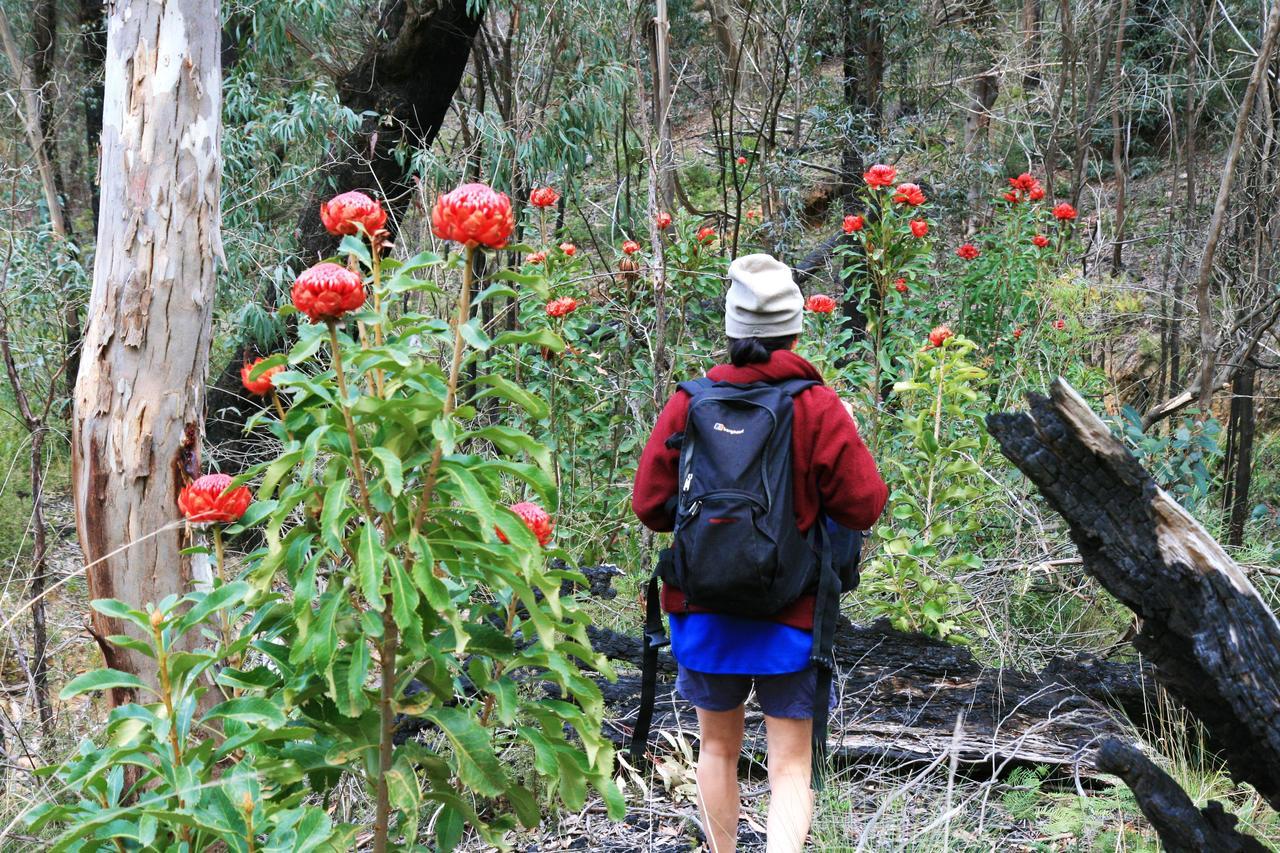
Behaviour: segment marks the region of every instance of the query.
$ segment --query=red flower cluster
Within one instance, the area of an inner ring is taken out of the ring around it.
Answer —
[[[526,264],[534,265],[543,264],[546,260],[547,255],[545,251],[540,250],[526,255],[525,260]]]
[[[350,191],[338,195],[320,205],[320,218],[328,233],[334,236],[356,235],[362,232],[371,236],[383,228],[388,218],[380,203],[364,193],[356,191]]]
[[[243,516],[252,500],[251,491],[245,486],[230,488],[233,479],[225,474],[205,474],[183,488],[178,497],[178,508],[190,522],[199,524],[235,522]]]
[[[918,219],[914,219],[909,222],[910,230],[914,237],[919,238],[923,238],[928,234],[929,228],[927,221]]]
[[[863,230],[865,223],[864,217],[860,215],[846,215],[843,220],[842,227],[844,233],[849,234]]]
[[[942,347],[946,340],[951,339],[954,335],[947,325],[940,325],[931,330],[929,337],[929,346],[934,347]]]
[[[874,188],[886,187],[892,185],[896,179],[897,173],[895,168],[884,164],[875,164],[866,171],[863,176],[867,185]]]
[[[1037,233],[1032,239],[1032,243],[1039,248],[1046,248],[1050,242],[1048,237]]]
[[[714,227],[710,226],[703,226],[697,231],[696,238],[700,244],[708,244],[714,241],[717,237],[717,233]]]
[[[242,382],[246,390],[257,396],[263,396],[269,393],[273,387],[273,375],[281,372],[286,368],[282,365],[277,365],[269,368],[262,372],[258,378],[252,380],[251,375],[254,369],[266,359],[259,358],[250,363],[246,362],[242,367],[241,372]]]
[[[346,313],[361,307],[365,300],[365,291],[360,275],[336,263],[326,262],[316,265],[302,272],[295,281],[291,291],[292,300],[295,307],[313,322],[338,320]]]
[[[432,231],[440,238],[457,242],[469,247],[485,246],[492,249],[501,249],[506,245],[515,226],[509,198],[503,193],[494,190],[485,184],[472,183],[463,185],[439,198],[432,211]]]
[[[623,254],[630,255],[640,251],[641,247],[639,243],[633,240],[627,240],[622,245]]]
[[[576,254],[576,246],[569,242],[564,242],[559,245],[559,250],[567,256],[571,257]]]
[[[758,208],[753,208],[746,211],[746,217],[748,221],[754,221],[762,218],[762,210]]]
[[[547,303],[545,310],[549,317],[557,318],[565,316],[577,309],[578,305],[576,299],[569,297],[560,297]]]
[[[535,536],[541,546],[545,547],[549,544],[553,536],[554,524],[546,510],[534,503],[528,502],[520,502],[509,507]],[[510,542],[500,529],[495,528],[500,541],[504,543]]]
[[[920,187],[914,183],[903,183],[898,186],[893,197],[894,202],[900,204],[905,204],[911,206],[918,206],[925,203],[926,199]]]
[[[746,157],[742,155],[738,156],[736,161],[738,165],[742,166],[746,165],[748,161]]]
[[[1053,328],[1060,331],[1065,330],[1066,326],[1066,323],[1064,319],[1056,319],[1053,324]]]
[[[666,230],[672,223],[672,216],[666,212],[660,212],[655,215],[655,224],[659,230]]]
[[[529,200],[531,205],[535,207],[542,208],[553,206],[558,201],[560,197],[558,193],[554,188],[548,186],[534,189],[530,194]]]
[[[1019,339],[1024,333],[1023,328],[1019,327],[1013,331],[1012,336],[1015,341]]]
[[[966,243],[956,249],[956,255],[965,260],[975,260],[980,254],[980,250],[972,244]]]
[[[907,284],[904,278],[898,278],[895,282],[895,288],[897,292],[905,294],[909,289]]]
[[[831,296],[820,294],[811,295],[806,301],[805,308],[808,312],[828,314],[833,312],[836,307],[836,302]]]
[[[1029,173],[1023,173],[1016,177],[1009,178],[1008,181],[1012,189],[1004,193],[1005,200],[1011,203],[1020,203],[1025,198],[1031,201],[1038,201],[1044,198],[1045,191],[1039,182]]]
[[[1067,221],[1074,220],[1077,216],[1077,211],[1070,203],[1062,202],[1053,208],[1052,213],[1054,217],[1060,221]]]

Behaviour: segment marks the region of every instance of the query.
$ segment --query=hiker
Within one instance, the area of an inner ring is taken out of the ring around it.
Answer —
[[[816,368],[793,351],[803,327],[804,300],[789,267],[765,253],[739,257],[730,266],[724,317],[730,363],[711,368],[706,378],[683,384],[666,404],[643,451],[634,482],[633,511],[646,526],[658,532],[676,531],[674,545],[660,557],[661,610],[668,614],[672,652],[678,664],[676,691],[696,708],[699,723],[698,802],[711,851],[725,853],[735,850],[740,806],[738,764],[744,732],[744,703],[753,686],[765,717],[771,797],[767,825],[768,853],[802,850],[812,819],[811,765],[815,740],[824,745],[827,700],[815,708],[816,694],[830,695],[830,647],[840,590],[857,581],[835,577],[836,530],[863,531],[875,522],[887,501],[887,488],[859,435],[849,407],[822,380]],[[647,630],[656,670],[656,647],[650,635],[661,633],[661,615],[652,602]],[[643,711],[634,750],[642,751],[650,712]]]

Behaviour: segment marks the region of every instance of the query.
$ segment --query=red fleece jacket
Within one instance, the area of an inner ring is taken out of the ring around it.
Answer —
[[[837,523],[850,529],[868,529],[878,519],[887,501],[888,490],[851,417],[833,390],[817,385],[795,397],[793,415],[794,508],[798,527],[807,532],[817,520],[820,507]],[[668,503],[676,494],[679,450],[666,447],[668,437],[684,430],[690,396],[678,390],[667,402],[644,449],[636,473],[632,503],[634,512],[647,527],[660,532],[672,531],[675,517]],[[710,380],[740,383],[805,378],[821,381],[820,373],[809,362],[789,350],[775,351],[768,363],[744,366],[720,365],[707,372]],[[813,596],[806,596],[774,619],[808,629],[812,623]],[[663,587],[663,606],[668,612],[700,609],[688,604],[678,589]]]

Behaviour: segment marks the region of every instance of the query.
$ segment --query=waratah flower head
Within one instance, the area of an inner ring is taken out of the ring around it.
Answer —
[[[232,478],[225,474],[207,474],[200,477],[180,491],[178,502],[179,509],[189,521],[196,524],[231,523],[241,519],[253,499],[250,490],[243,485],[231,489]]]
[[[553,536],[554,524],[551,517],[547,511],[535,503],[529,502],[520,502],[509,507],[535,536],[541,546],[545,547],[549,544]],[[508,543],[508,539],[501,530],[497,528],[497,534],[502,543]]]
[[[659,230],[666,230],[672,223],[672,216],[666,212],[660,212],[655,215],[655,224]]]
[[[1032,243],[1039,248],[1045,248],[1050,242],[1048,236],[1037,234],[1032,237]]]
[[[439,197],[432,211],[433,232],[440,238],[457,242],[469,247],[485,246],[494,250],[506,246],[514,226],[510,200],[506,195],[480,183],[469,183]]]
[[[909,221],[909,226],[912,234],[917,238],[924,238],[928,233],[929,227],[927,221],[918,219],[914,219]]]
[[[703,226],[697,231],[696,238],[699,243],[708,244],[712,242],[716,239],[717,235],[715,228],[711,226]]]
[[[972,260],[977,258],[980,254],[980,250],[972,244],[966,243],[956,249],[956,255],[965,260]]]
[[[904,279],[900,278],[895,281],[895,288],[897,292],[904,294],[908,292],[909,288]]]
[[[535,207],[544,208],[552,206],[556,204],[560,197],[558,192],[551,186],[535,188],[530,194],[529,200],[531,205]]]
[[[1074,220],[1077,216],[1077,211],[1070,203],[1062,202],[1053,208],[1052,214],[1057,219],[1061,221],[1067,221]]]
[[[350,191],[338,195],[320,205],[320,216],[323,224],[329,234],[336,236],[354,235],[362,232],[371,236],[383,228],[388,217],[380,203],[363,192]]]
[[[875,164],[868,169],[864,174],[864,180],[868,186],[875,188],[891,186],[896,179],[897,173],[894,167],[883,164]]]
[[[361,277],[356,273],[336,263],[326,262],[316,265],[302,272],[295,281],[291,292],[293,304],[313,322],[336,320],[348,312],[360,308],[365,300],[365,291]]]
[[[822,294],[816,294],[809,296],[805,303],[805,309],[810,312],[815,313],[828,314],[833,312],[836,307],[836,301],[830,296]]]
[[[633,240],[627,240],[622,245],[623,254],[630,255],[640,251],[641,247],[639,243]]]
[[[282,365],[275,365],[264,370],[256,379],[251,377],[253,370],[266,359],[258,358],[252,362],[245,362],[241,369],[242,382],[246,390],[257,396],[267,395],[273,387],[273,375],[281,372],[286,368]]]
[[[1028,192],[1028,198],[1032,201],[1040,201],[1045,197],[1046,192],[1041,184],[1036,180]]]
[[[1064,319],[1056,319],[1053,324],[1054,329],[1061,331],[1066,329],[1066,323]]]
[[[911,183],[903,183],[898,186],[893,197],[895,203],[913,206],[918,206],[924,203],[926,199],[921,188],[917,184]]]
[[[525,264],[536,265],[541,264],[545,262],[547,256],[545,251],[536,251],[525,256]]]
[[[1016,177],[1012,177],[1008,179],[1009,185],[1016,190],[1028,192],[1035,186],[1037,182],[1035,178],[1029,173],[1025,172]]]
[[[747,157],[741,155],[738,156],[736,161],[738,165],[742,166],[748,163]]]
[[[549,317],[557,318],[565,316],[577,309],[578,305],[576,299],[569,297],[560,297],[547,303],[545,310]]]
[[[933,347],[942,347],[945,341],[953,337],[953,333],[947,325],[941,325],[932,329],[929,335],[929,345]]]
[[[843,220],[842,227],[844,233],[849,234],[862,230],[865,225],[864,217],[860,215],[846,215]]]
[[[569,242],[562,242],[559,246],[560,251],[567,256],[571,257],[576,254],[576,246]]]

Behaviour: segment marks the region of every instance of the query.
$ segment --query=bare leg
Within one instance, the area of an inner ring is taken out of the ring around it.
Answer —
[[[768,743],[768,766],[771,796],[768,814],[767,833],[767,853],[799,853],[803,849],[811,824],[813,808],[813,795],[811,789],[812,719],[801,720],[773,717],[765,715]]]
[[[744,732],[744,706],[740,705],[736,709],[720,712],[697,709],[700,727],[697,772],[698,800],[704,826],[708,834],[711,853],[733,853],[736,847],[740,802],[738,779],[738,764]]]

